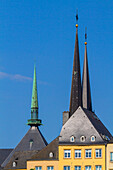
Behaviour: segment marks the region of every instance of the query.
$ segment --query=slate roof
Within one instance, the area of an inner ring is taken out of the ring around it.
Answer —
[[[0,168],[1,166],[1,165],[8,156],[12,151],[14,149],[0,149]]]
[[[62,128],[59,139],[60,144],[68,143],[72,144],[73,143],[71,142],[70,141],[70,137],[73,136],[75,137],[75,142],[73,144],[85,144],[107,143],[110,140],[107,140],[112,138],[110,137],[112,137],[110,133],[99,119],[96,115],[96,114],[86,109],[82,109],[79,105],[79,107],[70,118],[64,125]],[[96,138],[95,142],[91,142],[91,136],[95,136]],[[80,139],[81,136],[85,136],[85,140],[83,143]]]
[[[59,137],[56,138],[49,144],[39,152],[35,154],[35,155],[31,157],[31,160],[58,160],[58,149],[59,141]],[[52,152],[53,153],[53,157],[51,158],[49,157],[49,153]]]
[[[16,147],[10,154],[2,164],[1,166],[5,168],[3,169],[12,169],[12,164],[15,160],[16,159],[18,158],[17,164],[16,169],[19,168],[26,168],[26,163],[25,163],[27,159],[30,159],[31,155],[32,157],[34,153],[36,153],[42,149],[47,145],[47,143],[40,131],[38,127],[31,127],[23,138],[20,142]],[[31,145],[30,143],[31,140]]]

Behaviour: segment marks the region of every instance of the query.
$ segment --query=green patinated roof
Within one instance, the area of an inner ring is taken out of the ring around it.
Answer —
[[[36,67],[34,64],[34,73],[33,84],[32,95],[31,108],[38,108],[38,103],[37,90],[37,86],[36,73]]]

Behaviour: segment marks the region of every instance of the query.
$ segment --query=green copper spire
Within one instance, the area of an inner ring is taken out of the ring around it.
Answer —
[[[32,97],[31,106],[31,110],[34,108],[38,110],[38,104],[37,91],[37,86],[36,73],[36,66],[34,66],[34,75],[33,84]]]
[[[34,71],[33,86],[32,93],[31,108],[31,119],[29,119],[27,124],[31,126],[37,126],[41,125],[41,121],[42,120],[38,119],[38,102],[37,91],[37,87],[36,72],[36,66],[34,66]]]

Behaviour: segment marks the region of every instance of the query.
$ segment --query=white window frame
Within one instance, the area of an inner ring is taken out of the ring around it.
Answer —
[[[91,136],[91,142],[93,142],[97,139],[96,138],[95,136]]]
[[[64,166],[63,170],[70,170],[70,166]]]
[[[75,152],[75,158],[81,158],[81,149],[76,149]]]
[[[75,170],[81,170],[81,166],[75,166]]]
[[[85,158],[91,158],[92,156],[92,150],[90,149],[85,149]]]
[[[36,165],[35,170],[42,170],[42,166],[37,166]]]
[[[64,150],[64,158],[71,158],[71,150]]]
[[[47,166],[47,170],[54,170],[54,166]]]
[[[95,168],[95,170],[102,170],[102,166],[100,165],[96,165]]]
[[[85,170],[91,170],[91,166],[85,166]]]
[[[17,164],[14,160],[13,165],[14,168],[15,166],[16,168]]]
[[[75,137],[73,136],[70,137],[70,142],[75,142]]]
[[[102,149],[95,149],[95,157],[97,158],[101,158],[102,156]]]
[[[85,142],[86,138],[85,136],[81,136],[80,139],[81,142]]]

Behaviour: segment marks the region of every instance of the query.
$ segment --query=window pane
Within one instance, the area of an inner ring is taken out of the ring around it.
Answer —
[[[81,150],[75,150],[75,158],[81,158]]]
[[[86,149],[85,152],[85,157],[87,158],[91,158],[91,149]]]
[[[96,166],[96,170],[102,170],[102,166],[98,165]]]
[[[70,166],[64,166],[64,170],[70,170]]]
[[[96,158],[98,158],[102,157],[102,149],[96,149],[95,152]]]
[[[71,156],[71,150],[64,150],[64,158],[70,158]]]
[[[110,161],[113,161],[113,152],[111,152],[110,155]]]
[[[47,170],[54,170],[54,167],[53,166],[49,166],[48,165]]]
[[[85,170],[91,170],[91,166],[85,166]]]
[[[35,166],[35,170],[42,170],[42,167],[41,166],[37,166],[36,168]]]
[[[75,166],[75,170],[81,170],[81,166]]]

